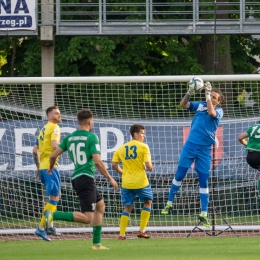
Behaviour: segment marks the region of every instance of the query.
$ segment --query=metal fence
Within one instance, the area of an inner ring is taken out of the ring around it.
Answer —
[[[153,35],[182,34],[213,34],[214,32],[218,34],[259,34],[260,16],[259,1],[243,0],[238,1],[230,0],[225,2],[221,2],[209,0],[203,1],[196,0],[190,1],[158,1],[160,0],[133,1],[88,0],[77,3],[66,3],[62,0],[56,0],[56,33],[59,35],[144,35],[148,34]]]
[[[56,35],[68,35],[72,36],[79,35],[176,35],[191,34],[195,35],[204,34],[252,34],[260,37],[260,8],[259,1],[249,0],[227,0],[223,2],[219,0],[145,0],[121,0],[77,0],[55,0],[38,0],[35,12],[35,18],[37,22],[37,30],[33,31],[22,29],[5,29],[1,26],[0,35],[17,36],[25,35],[34,36],[39,35],[41,26],[53,26],[56,30]],[[2,11],[7,8],[4,3],[0,3],[0,7]],[[6,14],[2,12],[0,19]]]

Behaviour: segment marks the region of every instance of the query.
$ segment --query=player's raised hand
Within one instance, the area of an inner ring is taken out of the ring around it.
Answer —
[[[204,85],[205,93],[206,101],[211,100],[211,95],[212,87],[210,82],[205,82]]]
[[[212,90],[212,87],[210,82],[206,82],[204,83],[205,95],[210,95]]]
[[[194,86],[193,85],[189,85],[189,89],[187,93],[190,97],[191,96],[195,94]]]

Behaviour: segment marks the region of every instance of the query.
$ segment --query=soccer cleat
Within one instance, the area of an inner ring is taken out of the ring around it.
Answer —
[[[138,231],[137,236],[139,238],[143,238],[148,239],[151,237],[145,232]]]
[[[127,240],[126,236],[120,236],[119,235],[118,240],[122,241],[120,240]]]
[[[207,216],[203,213],[202,212],[199,216],[199,219],[206,228],[210,228],[210,224]]]
[[[91,245],[93,246],[89,249],[96,250],[108,250],[108,248],[101,245],[97,246],[95,245]]]
[[[49,230],[51,226],[51,222],[53,221],[53,214],[50,210],[46,210],[44,213],[45,221],[45,229],[48,230]]]
[[[161,210],[161,214],[165,215],[169,214],[169,213],[172,209],[173,208],[171,204],[166,204],[166,205],[162,211]]]
[[[51,227],[53,228],[48,228],[46,231],[48,235],[61,236],[61,233],[57,231],[55,227]]]
[[[47,235],[45,230],[43,230],[41,231],[38,227],[35,232],[35,236],[36,235],[40,237],[44,240],[48,242],[52,241],[51,240]]]

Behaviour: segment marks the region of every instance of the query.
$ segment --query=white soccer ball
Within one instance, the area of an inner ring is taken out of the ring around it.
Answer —
[[[194,89],[196,91],[201,91],[203,89],[204,85],[204,83],[202,79],[198,77],[194,77],[190,80],[189,85],[189,87]]]

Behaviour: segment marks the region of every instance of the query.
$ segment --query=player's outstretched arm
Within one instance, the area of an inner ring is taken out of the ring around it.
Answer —
[[[36,179],[39,179],[40,177],[39,169],[40,165],[39,150],[38,146],[36,144],[33,148],[33,157],[37,168],[36,171]]]
[[[47,174],[51,174],[51,171],[54,167],[56,160],[60,154],[62,154],[64,151],[59,147],[58,146],[50,156],[50,166],[47,172]]]
[[[112,165],[113,169],[119,173],[120,174],[124,173],[123,172],[122,168],[121,168],[117,162],[112,161]]]
[[[190,105],[189,100],[191,96],[195,94],[194,83],[193,81],[191,85],[190,83],[192,82],[189,83],[189,88],[187,92],[183,98],[182,99],[180,103],[180,106],[183,108],[189,108]]]
[[[216,112],[212,103],[211,99],[211,95],[212,87],[210,82],[205,82],[204,84],[205,94],[207,106],[207,111],[210,116],[214,117],[216,116]]]
[[[185,95],[182,99],[180,103],[180,106],[183,108],[189,108],[190,104],[189,102],[190,96],[188,93],[186,94]]]
[[[118,185],[116,181],[113,178],[108,172],[103,162],[100,157],[100,154],[93,154],[92,156],[96,167],[101,174],[105,177],[106,177],[110,184],[114,189],[115,190],[119,189],[118,188]]]
[[[245,139],[249,137],[248,133],[246,132],[243,133],[238,136],[238,140],[242,145],[247,146],[247,141]]]
[[[152,162],[145,162],[146,170],[147,170],[151,172],[153,169],[153,167]]]

